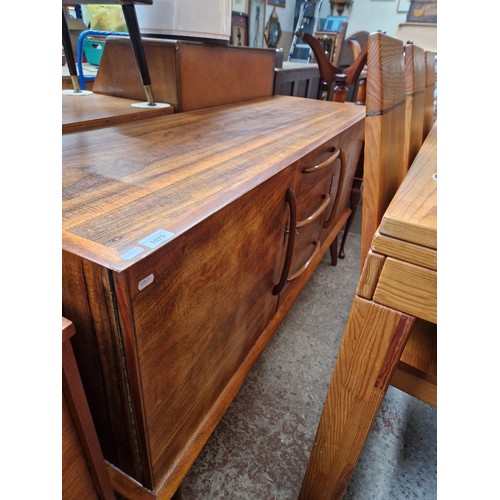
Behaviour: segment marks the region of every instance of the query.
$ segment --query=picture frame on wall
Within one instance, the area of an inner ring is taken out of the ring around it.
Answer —
[[[235,12],[242,13],[248,15],[249,11],[249,0],[232,0],[232,11]]]
[[[417,1],[411,0],[410,8],[408,12],[406,22],[413,22],[430,23],[434,24],[437,23],[437,0],[423,0]]]
[[[265,0],[250,0],[249,25],[249,47],[262,48],[264,44],[265,10],[266,3]]]
[[[232,45],[241,47],[248,46],[248,16],[244,14],[238,13],[233,13],[232,16],[231,37],[230,44]]]
[[[285,7],[286,5],[286,0],[267,0],[267,4],[270,5],[280,7]]]

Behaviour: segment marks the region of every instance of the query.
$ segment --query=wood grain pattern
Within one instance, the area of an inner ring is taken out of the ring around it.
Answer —
[[[391,258],[386,258],[373,298],[375,302],[435,323],[437,322],[437,272]]]
[[[385,236],[377,232],[373,240],[371,249],[375,252],[391,257],[436,271],[437,269],[437,250],[415,244],[402,240]]]
[[[62,321],[62,375],[63,389],[62,412],[62,497],[67,499],[80,498],[111,500],[115,498],[109,477],[107,473],[102,452],[79,373],[71,344],[70,337],[76,333],[72,322],[63,316]]]
[[[406,173],[403,160],[404,156],[405,83],[404,74],[403,42],[380,33],[374,33],[369,36],[367,45],[368,49],[365,136],[362,219],[361,263],[365,261],[374,235],[385,211]]]
[[[437,250],[437,182],[432,176],[437,173],[437,122],[426,139],[407,176],[388,208],[380,225],[380,234],[432,249]]]
[[[326,231],[323,222],[329,207],[328,197],[337,199],[340,184],[339,163],[332,155],[332,147],[361,137],[364,110],[356,107],[300,98],[276,96],[238,104],[183,113],[63,136],[63,306],[84,334],[78,348],[88,392],[105,446],[105,456],[113,470],[113,485],[121,494],[168,499],[175,491],[270,338],[351,212],[346,206]],[[303,255],[308,263],[288,291],[275,296],[272,292],[282,273],[288,240],[290,211],[286,193],[297,190],[304,235],[304,255],[297,251],[293,257],[299,266]],[[167,242],[153,249],[142,243],[143,251],[129,260],[120,258],[123,253],[159,228],[175,233]],[[307,254],[309,237],[315,242],[316,252]],[[331,155],[324,168],[314,169]]]
[[[160,229],[172,232],[176,237],[266,180],[284,168],[363,119],[363,110],[355,106],[282,96],[275,96],[241,104],[186,113],[77,134],[63,135],[63,248],[114,270],[123,270],[153,251],[147,248],[135,259],[123,260],[120,256],[138,245],[138,241]]]
[[[381,271],[385,261],[385,255],[380,255],[370,250],[364,265],[362,271],[358,284],[356,295],[367,300],[371,300],[375,291]]]
[[[361,449],[389,384],[390,379],[403,349],[413,324],[413,318],[357,297],[354,301],[335,367],[299,497],[301,499],[334,499],[341,498],[358,458]]]
[[[396,39],[379,32],[370,34],[367,43],[368,50],[367,57],[367,95],[366,110],[367,116],[377,116],[388,112],[405,101],[405,91],[406,87],[405,80],[404,50],[402,41]]]
[[[405,47],[405,71],[406,93],[405,134],[404,161],[408,169],[409,169],[423,142],[424,113],[425,105],[426,70],[424,49],[413,44],[407,44]]]
[[[428,169],[434,170],[433,158],[423,147],[382,220],[398,215],[399,233],[406,239],[384,236],[377,232],[365,263],[340,349],[299,498],[308,499],[341,499],[389,383],[432,405],[437,405],[437,327],[437,281],[436,262],[437,246],[419,246],[418,242],[435,240],[419,236],[435,232],[436,198],[429,194],[435,192],[435,182]],[[432,149],[433,137],[428,137],[427,145]],[[418,198],[423,191],[423,200]]]
[[[173,113],[173,107],[160,107],[140,108],[131,106],[138,101],[93,93],[93,94],[78,97],[65,95],[62,96],[62,134],[105,127],[131,121],[165,115]]]
[[[274,70],[276,59],[276,51],[269,49],[259,49],[194,42],[147,38],[143,38],[143,44],[151,79],[151,88],[156,101],[172,104],[176,112],[187,111],[236,102],[272,95],[274,83]],[[94,92],[137,100],[145,102],[145,95],[129,37],[108,37],[94,84]]]
[[[435,119],[435,97],[436,75],[436,53],[431,51],[425,51],[426,78],[425,99],[424,124],[423,133],[424,140],[432,129]]]
[[[417,319],[391,381],[391,385],[434,407],[437,407],[437,325]]]

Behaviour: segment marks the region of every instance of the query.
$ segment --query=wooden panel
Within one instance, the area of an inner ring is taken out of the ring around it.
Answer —
[[[135,431],[135,420],[129,409],[129,396],[126,385],[121,382],[126,376],[118,327],[115,322],[116,309],[109,273],[105,270],[68,252],[63,252],[62,265],[62,292],[63,314],[71,318],[79,333],[72,340],[79,369],[96,429],[105,458],[118,466],[129,475],[140,478],[142,483],[148,483],[148,466],[142,466]],[[109,408],[121,418],[112,418],[107,408]]]
[[[376,302],[437,324],[437,276],[436,272],[390,258],[386,258],[373,298]]]
[[[107,473],[103,456],[75,359],[70,339],[75,333],[74,325],[66,318],[62,317],[62,384],[63,390],[62,413],[62,498],[68,499],[85,498],[92,499],[111,500],[115,498],[111,485],[110,479]]]
[[[76,499],[94,499],[99,500],[99,496],[94,483],[75,427],[65,399],[63,395],[62,402],[62,498],[67,500]]]
[[[131,106],[138,101],[103,95],[94,93],[89,95],[82,96],[62,95],[62,134],[67,133],[100,128],[136,120],[169,114],[173,114],[173,107],[156,107],[140,108]]]
[[[423,142],[424,111],[425,103],[426,70],[424,50],[420,47],[408,43],[405,47],[405,70],[406,94],[405,135],[404,161],[408,169],[409,169]]]
[[[297,207],[297,216],[299,223],[314,215],[329,196],[335,200],[337,191],[336,187],[332,192],[331,185],[333,180],[334,170],[336,174],[336,183],[337,188],[340,177],[340,161],[338,160],[340,153],[338,146],[339,142],[339,138],[337,137],[308,155],[305,156],[297,162],[297,183],[296,187]]]
[[[179,480],[179,473],[173,470],[182,455],[189,453],[193,461],[203,444],[200,440],[192,442],[192,436],[241,364],[276,311],[278,297],[271,292],[279,279],[284,251],[284,238],[288,213],[285,197],[294,170],[288,169],[191,230],[184,238],[174,240],[163,249],[127,271],[127,290],[118,293],[130,299],[130,304],[119,303],[122,318],[127,318],[130,309],[132,325],[122,321],[124,336],[131,328],[130,337],[124,339],[126,352],[133,350],[136,358],[127,360],[129,367],[137,362],[140,373],[134,400],[143,399],[143,409],[156,488],[163,475],[174,475]],[[150,276],[152,283],[141,290],[141,285]]]
[[[271,49],[259,49],[247,47],[226,47],[218,45],[213,47],[203,44],[194,44],[187,44],[179,51],[178,70],[180,90],[180,110],[186,111],[224,104],[237,102],[272,95],[274,84],[274,70],[276,59],[276,51]]]
[[[391,385],[406,393],[435,408],[437,408],[437,386],[427,380],[422,378],[407,370],[405,366],[398,365],[391,380]]]
[[[110,36],[106,40],[97,75],[94,83],[93,92],[136,100],[142,102],[146,100],[146,96],[131,43],[128,37],[116,37]],[[151,87],[155,101],[171,104],[175,110],[179,110],[177,90],[177,74],[175,48],[175,42],[169,41],[157,41],[153,39],[143,38],[143,45],[151,81]]]
[[[365,137],[362,215],[362,236],[361,263],[364,261],[371,245],[372,239],[385,211],[406,173],[404,165],[404,138],[405,92],[403,46],[402,41],[375,32],[368,37],[368,51],[367,74]]]
[[[186,111],[273,95],[274,69],[276,59],[276,51],[269,49],[259,49],[193,42],[148,38],[144,38],[143,43],[151,80],[151,86],[155,101],[170,103],[177,111]],[[145,94],[136,64],[129,37],[108,37],[94,85],[95,92],[144,101]]]
[[[174,115],[102,129],[63,136],[63,248],[113,269],[122,270],[155,250],[139,246],[138,241],[160,229],[179,235],[213,213],[257,186],[285,167],[291,164],[362,119],[364,112],[360,107],[282,96],[276,96],[230,106]],[[126,261],[120,256],[138,246],[143,249],[139,256]]]
[[[391,377],[413,324],[413,318],[362,299],[356,297],[353,304],[342,342],[310,457],[299,498],[304,500],[314,498],[341,498],[357,461],[358,457],[386,391]]]
[[[283,61],[283,68],[275,68],[275,77],[273,94],[278,95],[286,95],[316,99],[318,98],[321,78],[317,64],[298,63]]]
[[[435,407],[437,406],[437,325],[417,319],[399,362],[396,371],[391,380],[391,384],[401,390]]]
[[[425,141],[406,178],[387,210],[380,225],[380,233],[384,235],[433,249],[437,250],[437,182],[433,176],[437,171],[437,127],[435,126]]]
[[[364,120],[352,127],[341,135],[339,145],[341,151],[340,160],[341,166],[340,177],[336,197],[332,197],[331,205],[325,215],[326,230],[329,232],[331,228],[350,205],[350,199],[351,189],[361,153],[364,145]],[[346,102],[344,105],[350,108],[360,107]]]
[[[425,102],[423,137],[425,139],[431,130],[435,120],[435,95],[436,73],[436,52],[425,51],[426,77]]]
[[[399,105],[405,101],[405,79],[404,56],[403,42],[378,32],[372,34],[368,37],[367,76],[368,80],[366,110],[367,116],[376,116],[384,113]]]
[[[396,258],[397,259],[434,270],[437,270],[437,251],[433,249],[413,244],[397,239],[384,236],[377,232],[372,243],[372,250],[377,253]]]

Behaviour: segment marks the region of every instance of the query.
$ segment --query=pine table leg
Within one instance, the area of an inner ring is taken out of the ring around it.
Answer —
[[[415,318],[356,296],[353,304],[348,321],[310,457],[299,498],[303,500],[320,499],[338,499],[342,497],[372,424],[389,385],[391,378],[412,328]]]

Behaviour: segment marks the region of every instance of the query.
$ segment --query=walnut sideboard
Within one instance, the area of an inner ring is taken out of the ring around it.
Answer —
[[[103,129],[63,135],[63,314],[72,320],[79,333],[72,344],[115,491],[128,498],[170,498],[236,394],[253,365],[349,216],[349,193],[364,138],[364,107],[285,96],[272,96],[239,103],[132,122]]]

